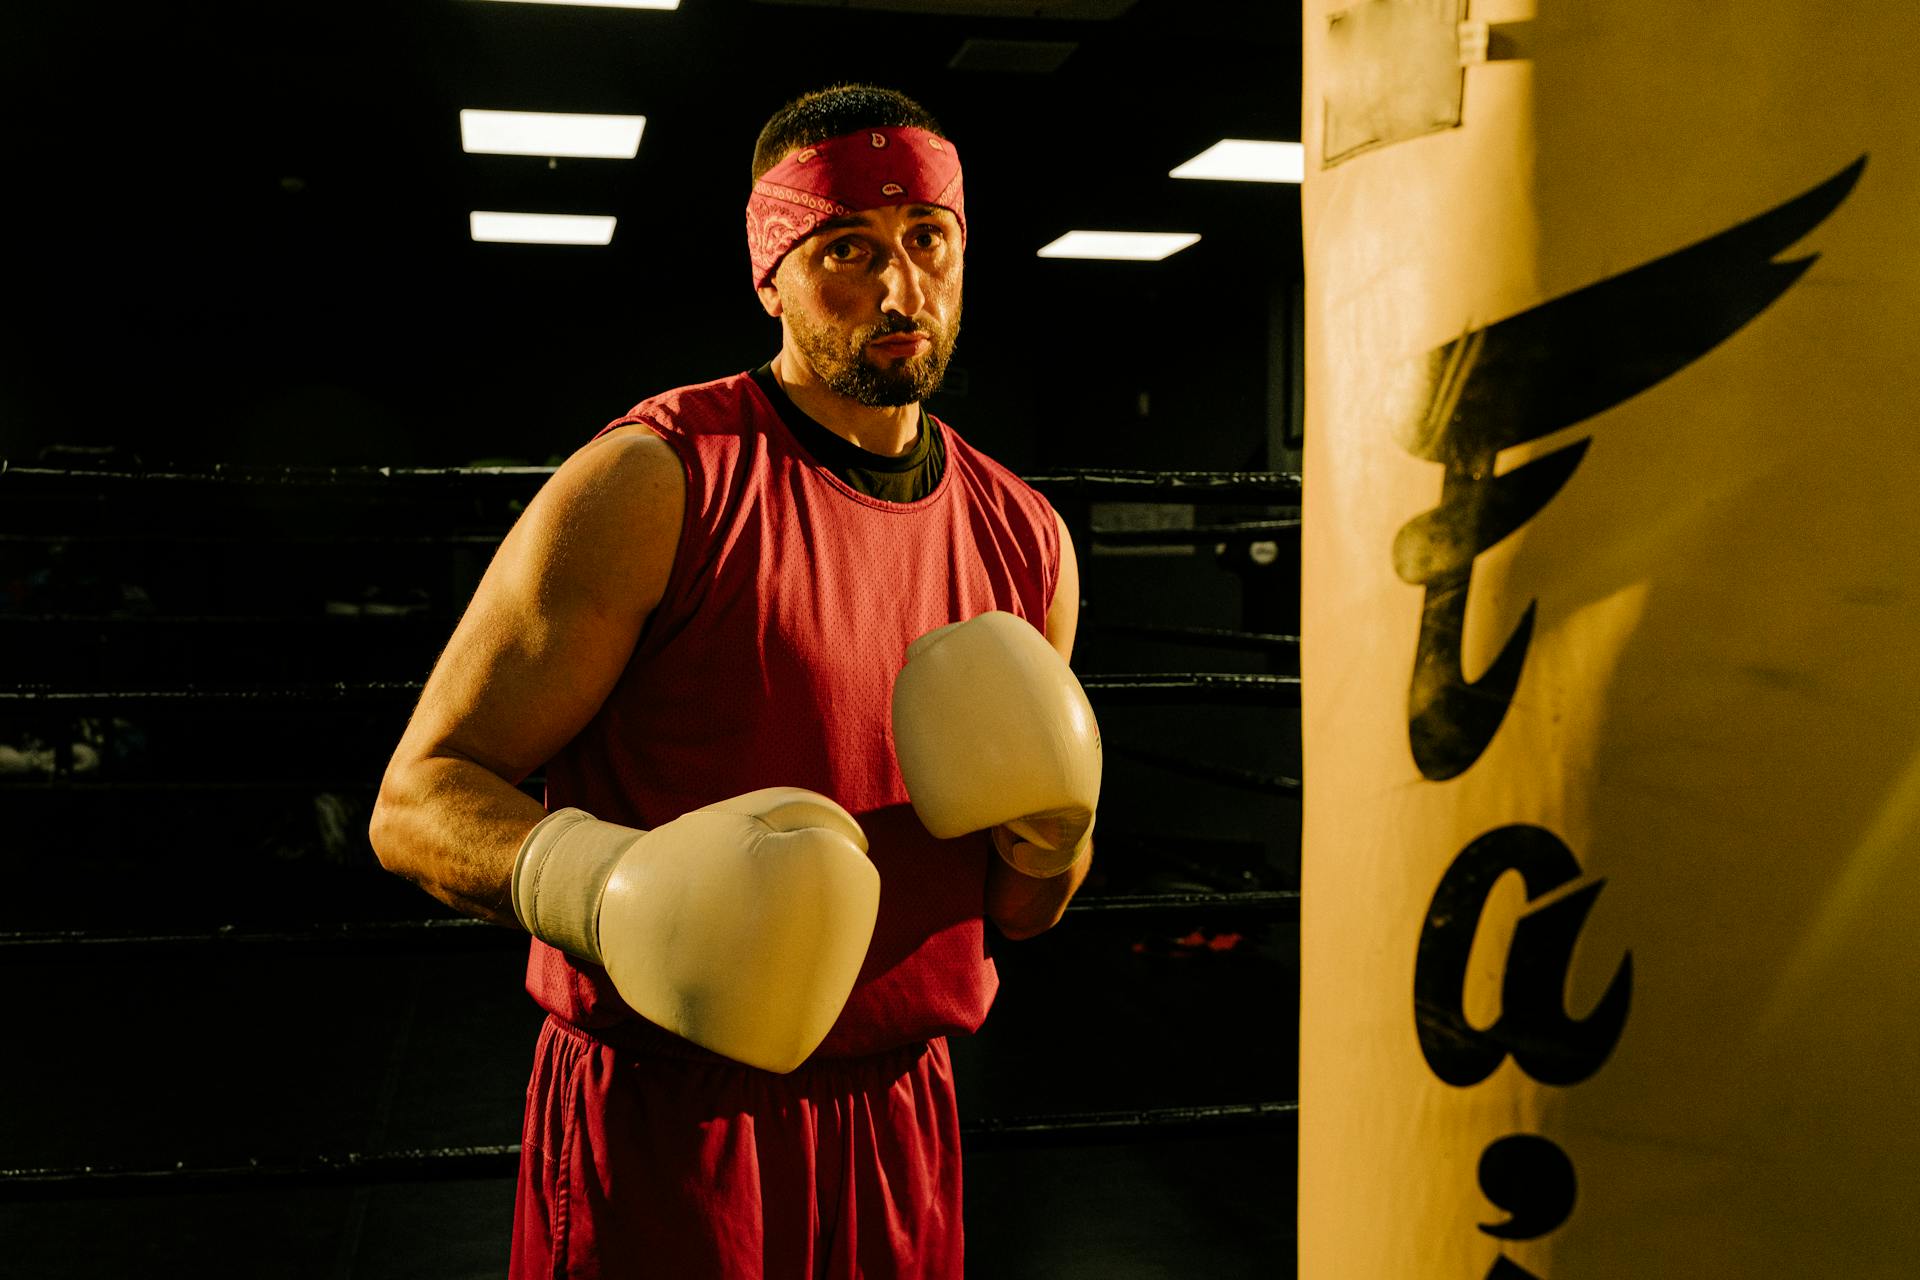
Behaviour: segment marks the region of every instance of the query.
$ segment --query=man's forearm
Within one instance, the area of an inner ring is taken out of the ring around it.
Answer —
[[[509,895],[514,859],[525,836],[544,815],[543,805],[484,767],[468,760],[438,755],[388,771],[370,825],[370,839],[382,865],[463,913],[517,928]]]
[[[1025,939],[1046,931],[1058,922],[1068,903],[1086,877],[1092,860],[1091,845],[1085,854],[1067,870],[1055,876],[1044,878],[1028,876],[1009,865],[995,852],[990,852],[986,892],[987,915],[1005,936],[1016,940]]]

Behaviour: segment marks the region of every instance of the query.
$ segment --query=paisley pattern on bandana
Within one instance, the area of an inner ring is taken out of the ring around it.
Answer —
[[[829,219],[884,205],[921,203],[949,208],[958,220],[964,248],[966,227],[960,160],[953,144],[927,131],[910,127],[890,127],[837,137],[784,158],[755,183],[746,208],[747,235],[755,287],[767,284],[785,254]]]

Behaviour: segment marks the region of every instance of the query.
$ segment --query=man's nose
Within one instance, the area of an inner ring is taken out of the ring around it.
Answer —
[[[926,271],[909,255],[898,253],[892,255],[880,274],[884,289],[879,308],[884,312],[897,312],[906,317],[915,317],[924,306],[926,295]]]

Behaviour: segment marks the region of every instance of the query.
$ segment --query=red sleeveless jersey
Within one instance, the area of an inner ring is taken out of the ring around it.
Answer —
[[[806,787],[835,799],[861,823],[882,882],[877,925],[853,994],[817,1054],[836,1057],[870,1053],[981,1025],[998,986],[981,921],[989,843],[979,836],[943,841],[929,836],[913,813],[895,761],[890,725],[891,688],[910,641],[936,627],[998,608],[1043,629],[1060,565],[1056,517],[1042,497],[943,425],[946,470],[929,496],[905,505],[864,496],[811,459],[751,377],[745,373],[649,398],[610,426],[644,423],[672,445],[686,467],[687,499],[683,531],[665,594],[644,628],[624,674],[596,716],[547,767],[547,808],[577,806],[605,820],[649,828],[726,797],[770,786]],[[604,971],[535,940],[527,988],[545,1009],[583,1028],[681,1053],[693,1047],[642,1020],[621,1001]]]

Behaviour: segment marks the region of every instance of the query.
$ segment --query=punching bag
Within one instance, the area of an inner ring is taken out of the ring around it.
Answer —
[[[1303,110],[1307,376],[1303,589],[1304,805],[1299,1273],[1308,1280],[1574,1280],[1912,1277],[1920,1272],[1920,72],[1920,6],[1904,3],[1669,4],[1646,0],[1306,0]]]

